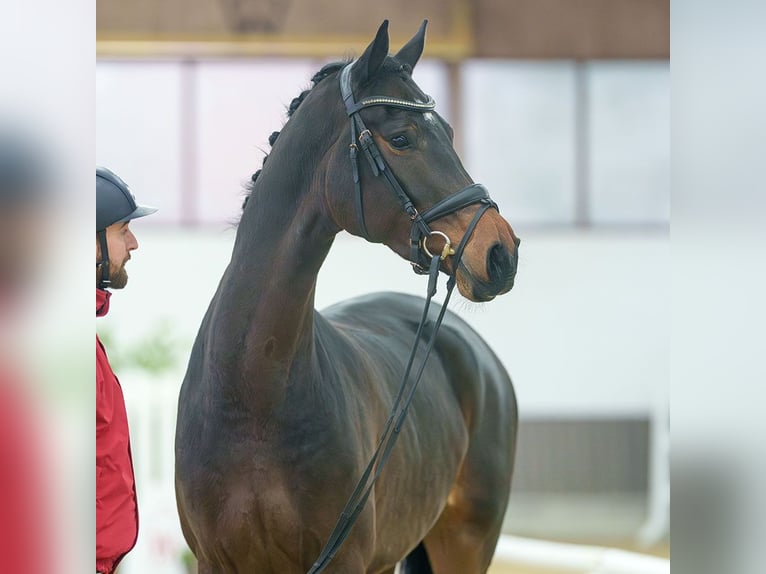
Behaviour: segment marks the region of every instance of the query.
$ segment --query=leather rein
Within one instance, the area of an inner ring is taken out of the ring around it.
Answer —
[[[372,457],[342,511],[330,536],[308,574],[318,574],[326,568],[341,547],[363,509],[386,463],[398,437],[433,347],[455,285],[457,272],[465,247],[480,219],[489,208],[499,209],[482,184],[473,184],[441,200],[421,213],[395,177],[359,114],[362,109],[375,106],[385,106],[423,113],[435,110],[435,101],[429,97],[426,103],[383,96],[371,96],[355,102],[351,86],[351,63],[344,67],[340,75],[341,94],[350,120],[351,143],[349,147],[356,195],[356,209],[361,231],[365,238],[369,239],[364,216],[364,206],[358,162],[358,155],[360,151],[366,156],[375,176],[383,176],[412,222],[410,237],[410,261],[416,273],[429,275],[426,300],[411,352],[390,414]],[[436,291],[440,263],[449,256],[453,257],[453,272],[447,283],[447,292],[414,378],[410,380],[423,329],[427,321],[431,300]],[[432,230],[427,224],[475,203],[481,204],[456,249],[452,249],[450,240],[444,233]],[[433,254],[428,250],[427,239],[436,233],[447,241],[441,253]]]

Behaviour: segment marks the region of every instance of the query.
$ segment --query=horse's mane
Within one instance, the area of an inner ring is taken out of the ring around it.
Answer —
[[[307,89],[303,90],[299,95],[292,100],[286,111],[289,120],[311,91],[314,88],[324,79],[340,70],[352,61],[350,58],[345,60],[329,63],[323,66],[311,79],[311,86]],[[384,71],[391,72],[403,72],[409,74],[413,71],[407,64],[401,64],[392,58],[388,58],[384,63],[383,67]],[[246,194],[242,204],[242,210],[244,210],[251,194],[255,191],[256,182],[263,169],[259,169],[251,176],[250,181],[245,185]],[[280,131],[273,131],[268,140],[270,147],[273,147],[280,134]],[[269,157],[267,153],[263,158],[262,165],[264,165]]]
[[[311,86],[307,89],[303,90],[297,97],[293,98],[290,104],[287,108],[286,113],[289,120],[314,87],[315,87],[324,79],[341,69],[351,61],[345,60],[329,63],[322,67],[311,79]],[[255,189],[256,182],[262,170],[258,169],[251,177],[250,181],[246,186],[246,195],[243,201],[242,208],[244,210],[248,200]],[[273,147],[281,131],[273,131],[268,140],[270,147]],[[262,165],[264,166],[269,156],[267,153],[263,159]]]

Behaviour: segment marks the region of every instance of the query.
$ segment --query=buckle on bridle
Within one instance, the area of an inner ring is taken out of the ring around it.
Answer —
[[[366,128],[361,132],[360,133],[358,137],[358,140],[361,144],[363,139],[372,138],[372,135],[370,130]]]
[[[421,238],[420,245],[423,250],[430,260],[434,256],[428,248],[427,245],[427,239],[433,235],[438,235],[444,238],[445,244],[440,255],[440,260],[445,260],[447,256],[455,255],[455,251],[451,245],[451,241],[445,233],[437,230],[432,230],[429,234]]]

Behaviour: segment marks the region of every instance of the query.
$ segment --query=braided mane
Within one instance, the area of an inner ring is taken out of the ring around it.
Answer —
[[[315,87],[324,79],[340,70],[353,60],[346,60],[329,63],[322,67],[311,79],[311,87],[303,91],[296,97],[291,102],[286,111],[289,120],[311,91]],[[399,63],[396,59],[389,57],[383,65],[383,70],[390,73],[401,73],[409,75],[413,72],[409,65]],[[246,187],[246,195],[243,201],[242,209],[244,209],[250,196],[255,189],[255,186],[262,169],[258,169],[251,177]],[[268,140],[270,147],[273,147],[280,134],[280,131],[273,131]],[[269,156],[266,154],[263,159],[262,165],[264,166]]]
[[[350,60],[345,61],[333,62],[322,67],[311,79],[311,87],[303,91],[296,97],[291,102],[286,111],[289,120],[314,87],[327,77],[338,71],[348,64]],[[256,182],[262,170],[258,169],[251,177],[250,181],[246,187],[247,193],[243,201],[242,207],[243,211],[251,194],[255,189]],[[280,134],[280,131],[273,131],[268,140],[270,147],[273,147]],[[264,166],[269,156],[266,154],[263,159]]]

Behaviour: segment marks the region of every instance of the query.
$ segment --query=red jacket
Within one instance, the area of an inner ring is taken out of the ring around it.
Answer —
[[[96,335],[96,568],[98,572],[111,573],[120,561],[135,545],[138,532],[138,515],[133,467],[130,449],[128,421],[122,390],[118,380],[112,370],[103,346]],[[96,289],[96,316],[100,317],[108,313],[110,292]]]
[[[51,515],[46,495],[49,485],[43,476],[51,468],[43,463],[45,453],[39,436],[40,428],[39,413],[34,410],[30,402],[31,396],[14,375],[5,369],[0,356],[0,572],[52,572],[56,570],[51,551],[52,546]]]

